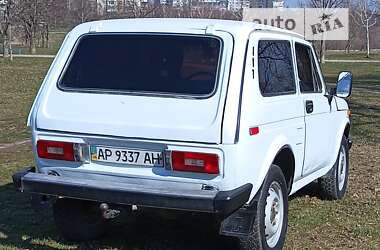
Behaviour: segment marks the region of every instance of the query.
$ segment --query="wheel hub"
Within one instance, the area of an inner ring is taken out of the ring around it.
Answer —
[[[346,177],[346,156],[346,152],[344,147],[342,144],[340,151],[338,166],[338,184],[339,190],[342,190],[344,186]]]
[[[274,247],[277,243],[280,237],[281,233],[284,213],[284,206],[283,202],[284,202],[280,184],[274,181],[270,186],[268,191],[268,195],[266,200],[265,213],[265,234],[267,243],[269,247]]]

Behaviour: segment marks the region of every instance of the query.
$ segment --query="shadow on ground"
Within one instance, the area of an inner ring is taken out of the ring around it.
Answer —
[[[35,213],[30,207],[28,196],[16,192],[12,184],[8,184],[0,187],[0,199],[1,203],[0,210],[1,217],[0,218],[0,245],[2,248],[7,247],[16,247],[26,249],[42,249],[32,241],[48,238],[54,238],[55,231],[48,211],[44,211],[44,213]]]
[[[106,248],[117,249],[229,249],[236,249],[238,243],[232,238],[222,237],[217,234],[217,230],[213,226],[213,220],[207,216],[189,216],[189,214],[183,214],[173,218],[166,218],[150,213],[136,213],[132,216],[128,216],[115,221],[109,227],[105,236],[100,240],[82,243],[71,243],[63,240],[58,234],[55,228],[50,208],[36,211],[31,208],[28,195],[16,192],[12,184],[8,184],[0,187],[0,199],[1,203],[0,212],[1,216],[0,221],[0,246],[8,248],[16,247],[22,249],[102,249]],[[316,183],[312,183],[295,194],[291,199],[296,197],[308,195],[317,197],[318,191]]]
[[[106,248],[117,249],[233,249],[236,247],[236,243],[233,239],[219,236],[216,231],[212,226],[212,220],[203,216],[187,216],[179,217],[175,220],[156,216],[150,213],[137,213],[133,216],[129,216],[127,220],[124,218],[114,222],[108,229],[106,234],[101,240],[82,243],[72,243],[64,241],[57,233],[55,228],[50,209],[45,209],[41,211],[35,211],[31,208],[28,195],[16,192],[12,184],[8,184],[0,187],[0,199],[1,203],[0,212],[1,216],[0,221],[0,248],[35,249],[102,249]]]

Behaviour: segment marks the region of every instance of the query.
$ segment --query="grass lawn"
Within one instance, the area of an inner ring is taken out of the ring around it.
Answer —
[[[8,143],[18,141],[29,138],[29,133],[25,126],[28,113],[37,91],[52,60],[50,59],[25,59],[15,58],[12,62],[0,58],[0,140],[0,144]]]
[[[372,51],[370,52],[370,56],[368,59],[366,56],[366,52],[358,52],[356,51],[349,54],[345,54],[344,52],[336,52],[330,51],[332,52],[327,52],[326,57],[326,59],[335,60],[380,60],[380,54],[377,50],[376,52]]]
[[[68,32],[62,31],[64,32],[54,32],[54,31],[49,33],[49,47],[47,48],[42,48],[37,46],[36,50],[36,54],[45,55],[55,55],[58,51],[67,33]],[[27,46],[19,45],[13,45],[13,50],[15,54],[29,54],[29,50]]]
[[[314,184],[310,185],[291,197],[289,215],[289,227],[286,244],[286,249],[380,249],[380,137],[380,64],[327,63],[323,67],[328,82],[334,82],[339,71],[350,70],[354,73],[354,89],[350,103],[353,110],[353,123],[352,127],[354,143],[350,156],[351,166],[349,189],[347,196],[341,201],[324,201],[319,199]],[[218,236],[206,227],[207,219],[199,217],[189,219],[181,218],[177,221],[138,214],[134,217],[114,224],[104,238],[98,241],[77,244],[64,241],[57,235],[50,210],[35,212],[30,208],[28,196],[14,191],[11,181],[11,174],[24,166],[34,164],[29,144],[0,149],[0,249],[152,249],[225,249],[234,247],[233,241]],[[11,63],[0,58],[0,144],[9,143],[27,139],[29,135],[25,126],[26,117],[36,92],[51,61],[50,59],[17,59]]]
[[[370,142],[380,144],[380,98],[380,63],[324,63],[323,68],[324,74],[328,83],[335,84],[337,79],[337,75],[342,71],[352,71],[354,80],[353,89],[353,94],[349,101],[350,102],[350,106],[353,112],[352,119],[352,132],[356,139],[368,143]]]

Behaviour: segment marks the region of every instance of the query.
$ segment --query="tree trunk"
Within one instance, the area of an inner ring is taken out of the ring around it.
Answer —
[[[84,5],[84,0],[81,0],[81,23],[84,23],[85,19],[85,12],[84,14],[85,10]]]
[[[322,51],[321,59],[321,63],[324,64],[325,62],[326,47],[326,42],[324,39],[322,42],[322,47],[321,51]]]
[[[4,58],[8,57],[9,53],[8,55],[8,38],[5,34],[3,37],[2,49],[3,47],[3,56]]]
[[[370,56],[370,45],[369,30],[369,20],[367,20],[366,23],[366,43],[367,53],[366,57],[369,58]]]
[[[31,35],[29,42],[29,50],[30,54],[36,54],[36,48],[34,36],[35,35]]]
[[[8,45],[9,47],[10,61],[13,61],[13,57],[12,44],[12,27],[13,26],[9,25],[8,32],[8,42],[9,40],[8,44],[9,43]]]
[[[37,22],[37,13],[38,0],[35,0],[34,5],[34,16],[32,17],[32,21],[30,27],[30,35],[29,46],[29,50],[30,54],[36,54],[36,46],[35,42],[36,36],[37,31],[36,33],[37,26],[36,28]]]
[[[325,62],[326,47],[325,32],[322,34],[321,47],[321,52],[320,59],[322,64],[326,63]]]
[[[3,42],[2,46],[3,50],[3,56],[4,58],[9,56],[9,49],[10,33],[10,25],[6,26],[8,27],[5,27],[3,34]]]
[[[352,42],[352,37],[349,37],[349,40],[346,41],[345,49],[345,53],[348,54],[350,54],[351,50]]]
[[[323,37],[322,40],[320,40],[319,56],[320,63],[325,63],[325,42]]]
[[[47,44],[46,48],[50,48],[49,39],[49,26],[47,23],[46,28],[46,44]]]

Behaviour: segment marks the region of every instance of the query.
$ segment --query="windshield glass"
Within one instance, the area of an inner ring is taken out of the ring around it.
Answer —
[[[208,96],[212,94],[216,86],[216,81],[221,50],[221,42],[218,38],[204,36],[178,35],[127,34],[95,34],[83,36],[79,41],[59,82],[59,88],[66,90],[78,90],[93,91],[154,93],[200,96]]]

